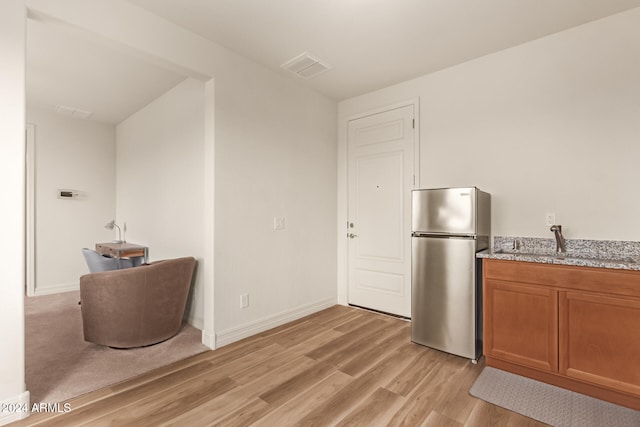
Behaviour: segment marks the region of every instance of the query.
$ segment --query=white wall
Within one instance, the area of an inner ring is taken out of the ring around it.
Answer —
[[[637,187],[640,154],[640,8],[622,13],[394,86],[342,102],[339,106],[341,122],[341,165],[344,165],[344,119],[349,115],[414,97],[420,96],[420,186],[424,188],[475,185],[492,194],[493,210],[492,231],[494,235],[552,237],[545,223],[545,212],[555,212],[567,238],[640,240],[640,200]],[[344,182],[345,170],[342,166],[340,182]]]
[[[25,260],[24,251],[25,245],[24,236],[25,214],[24,206],[25,162],[25,33],[25,9],[23,0],[4,0],[0,6],[0,86],[0,180],[3,184],[1,217],[3,226],[2,235],[0,274],[1,281],[0,302],[0,341],[0,403],[29,403],[24,376],[24,276]],[[0,425],[20,418],[25,414],[2,412],[0,416]]]
[[[275,317],[300,310],[324,308],[336,302],[335,220],[336,200],[336,103],[312,91],[298,86],[294,81],[262,68],[244,59],[230,55],[225,63],[229,66],[216,74],[215,233],[215,320],[220,342],[224,343],[239,337]],[[285,217],[285,230],[273,231],[273,217]],[[242,293],[249,293],[249,308],[240,309],[239,298]]]
[[[116,217],[118,225],[127,224],[126,241],[148,245],[150,261],[188,256],[194,256],[201,264],[203,260],[203,225],[204,163],[203,158],[204,142],[204,83],[193,79],[187,79],[156,100],[122,122],[117,127]],[[189,321],[201,329],[203,325],[202,272],[200,268],[196,274],[190,302]]]
[[[115,126],[67,117],[48,110],[30,107],[27,111],[27,122],[35,124],[35,295],[78,289],[79,277],[89,272],[81,252],[82,247],[94,248],[96,242],[109,241],[117,237],[113,231],[105,230],[103,226],[115,216]],[[57,198],[58,189],[78,190],[79,197],[70,199]]]
[[[285,313],[335,304],[335,231],[336,145],[335,138],[336,104],[233,54],[224,59],[229,66],[218,70],[216,77],[215,226],[215,322],[219,345],[231,342]],[[190,78],[156,101],[117,126],[117,218],[128,225],[128,240],[149,245],[152,259],[191,255],[202,261],[203,217],[203,174],[204,84]],[[201,328],[203,303],[202,276],[198,274],[190,318]],[[276,232],[272,228],[274,215],[286,217],[286,229]],[[250,295],[250,307],[240,310],[239,299],[244,292]]]

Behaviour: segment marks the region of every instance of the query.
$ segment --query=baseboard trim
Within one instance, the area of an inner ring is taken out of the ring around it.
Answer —
[[[0,402],[2,408],[2,412],[0,412],[0,426],[8,424],[25,418],[30,415],[29,404],[30,406],[30,393],[26,391],[15,397]],[[16,410],[6,410],[10,408]]]
[[[204,329],[202,329],[202,344],[213,350],[216,349],[216,345],[215,334],[211,333],[208,331]]]
[[[48,295],[67,292],[75,291],[79,291],[79,281],[74,283],[65,284],[44,288],[36,288],[33,296],[37,296]]]
[[[264,318],[222,331],[216,334],[215,339],[216,348],[218,348],[281,325],[325,309],[337,304],[336,298],[331,298],[290,309]]]

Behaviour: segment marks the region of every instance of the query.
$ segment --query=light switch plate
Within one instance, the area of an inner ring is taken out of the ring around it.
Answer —
[[[281,230],[285,229],[285,217],[274,217],[274,219],[273,226],[274,230]]]

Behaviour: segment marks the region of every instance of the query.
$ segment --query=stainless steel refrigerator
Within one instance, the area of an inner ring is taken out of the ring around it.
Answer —
[[[475,187],[415,190],[412,193],[412,291],[411,334],[413,342],[477,361],[482,352],[482,334],[481,265],[476,259],[476,252],[488,248],[491,222],[490,195]]]

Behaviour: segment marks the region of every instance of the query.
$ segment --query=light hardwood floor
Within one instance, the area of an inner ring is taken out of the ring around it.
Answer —
[[[70,401],[71,411],[65,414],[39,413],[10,425],[15,426],[108,426],[249,426],[439,426],[543,426],[543,424],[472,397],[467,392],[482,369],[482,364],[473,365],[470,361],[410,343],[410,323],[399,319],[350,307],[336,306],[214,351],[209,351],[133,379],[93,392]]]

